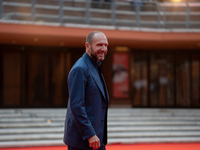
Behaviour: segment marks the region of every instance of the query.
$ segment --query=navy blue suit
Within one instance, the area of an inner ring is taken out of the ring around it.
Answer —
[[[97,135],[100,140],[101,145],[107,145],[107,114],[109,98],[105,82],[102,75],[98,70],[98,63],[93,60],[87,53],[84,53],[82,57],[75,63],[70,72],[68,76],[69,99],[65,123],[64,140],[65,144],[76,148],[92,150],[89,146],[88,138],[93,137],[91,136]]]

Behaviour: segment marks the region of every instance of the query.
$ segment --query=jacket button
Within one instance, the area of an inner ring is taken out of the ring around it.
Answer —
[[[102,108],[105,109],[105,107]]]
[[[104,122],[104,120],[101,120],[101,122]]]

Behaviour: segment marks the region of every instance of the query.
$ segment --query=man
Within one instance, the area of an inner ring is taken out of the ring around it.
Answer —
[[[80,59],[75,63],[70,72],[68,76],[69,99],[65,124],[64,139],[64,143],[68,146],[68,150],[91,150],[96,149],[101,150],[105,150],[105,146],[107,143],[107,114],[109,98],[106,86],[100,67],[101,61],[103,61],[107,52],[108,42],[106,36],[102,32],[98,31],[93,31],[86,37],[86,41],[85,45],[86,51]]]

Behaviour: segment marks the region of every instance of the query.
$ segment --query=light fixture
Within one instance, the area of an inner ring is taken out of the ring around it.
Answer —
[[[171,1],[176,3],[181,2],[181,0],[171,0]]]
[[[115,49],[115,51],[122,52],[128,52],[129,50],[129,48],[125,46],[116,46]]]

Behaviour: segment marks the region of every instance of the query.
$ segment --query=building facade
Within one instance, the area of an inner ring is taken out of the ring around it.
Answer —
[[[90,31],[99,30],[105,33],[108,38],[109,44],[109,51],[104,62],[102,64],[102,69],[107,85],[110,97],[110,107],[181,108],[200,108],[200,33],[199,29],[200,25],[200,5],[198,2],[188,1],[174,3],[167,1],[145,1],[141,4],[128,1],[117,0],[113,1],[99,1],[67,0],[25,1],[6,0],[0,2],[0,108],[32,108],[45,107],[57,108],[66,107],[68,99],[67,78],[70,69],[75,62],[86,51],[84,46],[86,36]]]
[[[154,107],[163,108],[200,108],[200,37],[199,33],[177,32],[172,33],[148,32],[143,32],[115,30],[65,27],[39,26],[35,25],[11,24],[2,23],[0,29],[1,34],[0,41],[1,41],[0,48],[1,57],[0,66],[1,73],[0,78],[1,85],[0,90],[0,104],[1,108],[18,107],[32,108],[43,107],[51,107],[55,108],[66,107],[68,99],[67,78],[70,69],[74,63],[85,51],[84,45],[85,41],[85,36],[90,32],[94,30],[100,30],[107,35],[109,43],[109,51],[102,65],[103,74],[106,81],[110,97],[110,107],[141,107],[150,108]]]

